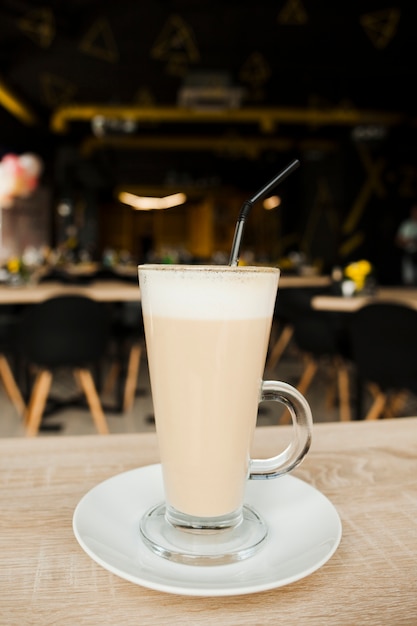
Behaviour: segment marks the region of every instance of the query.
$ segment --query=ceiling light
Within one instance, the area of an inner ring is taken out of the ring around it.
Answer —
[[[131,206],[136,210],[158,210],[172,208],[185,203],[188,197],[183,193],[178,193],[162,197],[150,197],[140,196],[126,192],[120,192],[118,195],[118,199],[123,203]]]

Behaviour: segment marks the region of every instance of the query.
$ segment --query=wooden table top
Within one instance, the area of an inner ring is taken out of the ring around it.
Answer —
[[[0,304],[34,304],[39,303],[49,298],[62,295],[85,295],[95,300],[102,302],[113,302],[140,301],[139,285],[131,284],[127,282],[115,280],[100,280],[85,284],[69,284],[51,281],[37,284],[29,284],[21,286],[13,287],[5,285],[0,285]]]
[[[393,302],[404,303],[417,309],[417,289],[408,287],[380,287],[374,295],[345,297],[341,296],[323,295],[314,296],[311,301],[313,309],[320,310],[342,312],[355,312],[365,305],[376,302]]]
[[[327,275],[288,275],[281,273],[279,281],[279,288],[297,288],[320,287],[327,287],[331,282],[331,277]]]
[[[346,625],[417,624],[417,418],[399,418],[392,421],[315,424],[311,451],[294,475],[315,486],[331,500],[339,512],[343,526],[342,542],[333,557],[315,573],[286,587],[251,595],[228,597],[193,598],[152,591],[116,577],[92,561],[79,546],[72,532],[72,518],[75,507],[86,492],[103,480],[126,470],[156,462],[158,458],[155,433],[71,437],[45,436],[34,439],[0,439],[0,624],[72,625],[211,625]],[[285,435],[289,426],[257,428],[253,453],[259,456],[275,453],[277,429]]]

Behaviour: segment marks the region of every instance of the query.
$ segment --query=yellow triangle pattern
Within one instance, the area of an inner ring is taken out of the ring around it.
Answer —
[[[152,106],[155,102],[155,99],[151,91],[148,87],[144,86],[139,88],[135,95],[134,99],[135,103],[142,107]]]
[[[44,100],[49,106],[54,107],[69,101],[76,91],[76,86],[68,81],[58,76],[47,73],[41,74],[41,82]]]
[[[300,0],[288,0],[287,2],[279,13],[277,19],[278,23],[284,25],[305,25],[308,21],[308,15],[303,4]]]
[[[114,36],[108,20],[104,18],[101,18],[95,21],[86,34],[80,44],[80,50],[85,53],[98,58],[102,60],[114,63],[118,61],[119,55],[118,50]]]
[[[415,186],[417,177],[415,168],[413,166],[409,166],[405,165],[400,170],[400,180],[398,186],[398,195],[403,198],[407,198],[412,199],[415,194]]]
[[[365,238],[363,231],[357,231],[339,246],[339,254],[342,258],[346,257],[354,252],[354,250],[359,248],[363,243]]]
[[[386,47],[396,35],[398,25],[401,15],[401,11],[396,8],[392,8],[371,13],[365,14],[360,17],[360,23],[365,32],[373,44],[375,48],[382,49]]]
[[[328,209],[334,205],[334,198],[328,181],[325,177],[318,179],[317,186],[317,192],[313,200],[313,205],[308,217],[301,244],[301,249],[308,253],[321,222],[326,221],[331,231],[335,232],[337,228],[337,224],[335,216],[337,212]]]
[[[24,32],[33,42],[42,48],[47,48],[51,45],[56,33],[54,16],[51,10],[47,8],[39,8],[28,12],[25,16],[18,20],[17,24],[18,28]]]
[[[315,93],[313,93],[308,95],[308,100],[307,98],[309,108],[314,109],[320,109],[324,110],[334,108],[335,104],[326,98]]]
[[[264,84],[270,76],[271,72],[269,65],[261,53],[254,51],[244,63],[240,71],[240,77],[242,81],[247,83],[253,87],[258,87]]]
[[[358,109],[350,99],[342,99],[336,103],[328,99],[317,94],[309,94],[307,101],[309,109],[316,109],[327,110],[336,108],[342,111],[354,111]]]
[[[169,62],[196,63],[200,58],[199,51],[194,38],[193,31],[180,16],[174,15],[169,17],[151,50],[151,57]]]

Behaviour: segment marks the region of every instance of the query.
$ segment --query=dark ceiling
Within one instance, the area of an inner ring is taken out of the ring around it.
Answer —
[[[410,1],[369,0],[335,2],[319,0],[236,1],[204,0],[114,0],[45,0],[38,2],[23,0],[2,0],[0,7],[0,151],[38,151],[50,165],[54,162],[58,180],[76,168],[79,180],[99,186],[122,184],[152,184],[180,180],[235,182],[247,180],[246,172],[277,166],[308,147],[330,149],[334,142],[350,142],[354,127],[386,129],[399,142],[408,141],[414,151],[412,135],[417,118],[415,30],[417,22],[417,3]],[[242,89],[243,96],[238,108],[207,121],[192,110],[173,121],[171,113],[178,110],[182,88],[198,74],[214,88],[227,79],[233,89]],[[107,106],[105,128],[94,135],[90,118],[103,106]],[[70,105],[77,107],[75,116],[68,115],[61,130],[52,123]],[[236,113],[253,110],[254,119],[243,119]],[[261,118],[262,111],[275,112],[275,117]],[[122,122],[132,118],[133,126],[124,128]]]

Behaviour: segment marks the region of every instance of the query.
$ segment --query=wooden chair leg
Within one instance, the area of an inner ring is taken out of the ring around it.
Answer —
[[[390,412],[392,417],[395,417],[401,414],[407,399],[408,395],[409,395],[407,391],[401,391],[394,394],[390,402]]]
[[[2,354],[0,354],[0,377],[2,378],[6,393],[20,415],[23,417],[26,410],[26,406],[22,396],[14,377],[7,358]]]
[[[26,436],[34,436],[38,433],[47,398],[50,390],[52,379],[52,373],[48,370],[42,370],[37,374],[31,395],[28,407],[25,414]]]
[[[332,375],[327,382],[326,387],[325,402],[325,406],[327,410],[332,410],[336,405],[337,394],[336,383],[334,379],[334,375]],[[335,370],[337,374],[337,366],[335,366]],[[334,365],[333,363],[330,365]],[[332,373],[333,374],[333,370]]]
[[[290,324],[287,324],[282,330],[276,343],[275,344],[267,361],[266,367],[269,369],[273,369],[278,362],[289,343],[293,335],[294,329]]]
[[[316,373],[318,368],[318,363],[309,355],[305,357],[306,366],[299,382],[297,385],[297,388],[300,393],[304,395],[306,394]]]
[[[350,421],[351,419],[350,399],[349,380],[349,374],[347,368],[345,364],[341,359],[337,359],[336,365],[337,367],[338,389],[339,393],[339,399],[340,421]]]
[[[365,420],[375,420],[379,418],[386,404],[387,400],[387,396],[375,385],[370,385],[369,388],[374,398],[374,400],[368,412],[365,417]]]
[[[94,382],[93,378],[90,371],[85,369],[77,369],[73,371],[80,383],[85,394],[97,431],[101,434],[108,434],[109,432],[108,426]]]
[[[131,348],[129,356],[126,381],[124,390],[123,411],[126,412],[130,410],[134,403],[137,381],[139,373],[141,353],[141,348],[140,344],[134,344]]]
[[[268,350],[268,354],[269,354],[273,346],[274,346],[278,339],[282,331],[283,325],[282,323],[278,321],[275,317],[273,317],[271,327],[269,338]]]
[[[309,355],[305,357],[306,365],[300,380],[297,386],[298,391],[304,395],[305,395],[316,373],[318,368],[318,363]],[[279,421],[281,425],[289,423],[291,421],[291,417],[289,412],[286,408],[283,414]]]
[[[120,365],[118,362],[114,361],[110,366],[109,370],[106,376],[103,386],[103,394],[107,394],[112,393],[116,384],[118,377],[120,373]]]

